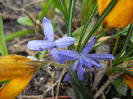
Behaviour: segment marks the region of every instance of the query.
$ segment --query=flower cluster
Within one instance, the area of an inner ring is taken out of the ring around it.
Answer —
[[[75,61],[72,67],[72,70],[76,72],[77,71],[78,78],[81,80],[83,80],[86,73],[86,71],[84,67],[82,66],[85,66],[90,69],[93,70],[93,68],[100,68],[103,66],[97,61],[100,60],[109,60],[114,58],[115,57],[111,54],[89,54],[89,53],[93,47],[94,44],[96,40],[96,37],[93,37],[92,39],[81,52],[82,53],[75,52],[77,51],[72,51],[64,49],[59,49],[61,48],[65,48],[70,45],[72,45],[75,41],[76,40],[72,37],[64,37],[57,40],[54,40],[54,33],[53,28],[51,23],[48,19],[44,17],[43,22],[43,28],[45,37],[44,40],[35,40],[29,41],[27,45],[29,49],[36,50],[40,51],[48,49],[49,50],[52,57],[58,62],[62,64],[67,60],[75,60]],[[63,80],[65,81],[69,80],[70,77],[68,73]]]
[[[89,53],[93,47],[94,44],[96,40],[96,37],[93,37],[92,39],[81,52],[82,53],[75,54],[76,58],[76,60],[72,67],[73,72],[74,71],[77,71],[77,73],[79,80],[83,80],[84,78],[85,73],[86,75],[86,71],[83,66],[85,66],[93,71],[94,71],[93,68],[100,68],[103,66],[96,60],[107,60],[114,59],[114,56],[111,54],[89,54]],[[64,79],[64,81],[67,81],[69,78],[69,74],[67,74]],[[67,60],[67,57],[66,58]]]
[[[51,23],[48,19],[44,17],[43,19],[43,23],[42,23],[43,25],[43,29],[45,37],[44,40],[33,40],[28,42],[27,46],[29,49],[41,51],[44,50],[49,49],[50,53],[54,59],[58,62],[62,64],[64,63],[64,59],[62,59],[60,55],[63,55],[59,52],[62,51],[64,53],[68,50],[61,50],[58,48],[65,48],[70,45],[74,43],[75,41],[75,39],[71,37],[64,37],[54,41],[54,33],[53,28]]]

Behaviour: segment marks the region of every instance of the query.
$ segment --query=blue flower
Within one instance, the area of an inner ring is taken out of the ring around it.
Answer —
[[[96,40],[96,37],[93,37],[92,39],[81,52],[82,53],[77,53],[75,52],[76,61],[74,63],[72,67],[72,70],[75,72],[77,72],[77,77],[78,75],[79,80],[83,80],[84,78],[85,73],[86,75],[86,71],[84,67],[82,66],[85,66],[93,71],[94,69],[92,68],[100,68],[103,66],[97,61],[100,60],[109,60],[114,59],[114,56],[111,54],[89,54],[89,53],[93,47],[94,44]],[[70,52],[72,53],[68,52],[64,53],[64,54],[60,52],[62,57],[67,60],[69,60],[69,57],[66,57],[70,55],[69,54],[73,53],[74,55],[74,52]],[[69,80],[70,76],[71,75],[67,74],[64,79],[63,82],[64,80],[64,82]]]
[[[27,47],[30,49],[40,51],[48,49],[50,50],[50,53],[55,60],[60,63],[63,64],[65,60],[59,55],[63,55],[59,52],[62,51],[64,53],[68,50],[62,50],[58,48],[65,48],[70,45],[72,45],[75,41],[75,39],[71,37],[64,37],[57,40],[54,40],[54,33],[52,25],[50,21],[45,17],[43,19],[43,24],[42,22],[44,34],[45,36],[44,40],[33,40],[28,42]],[[68,54],[69,59],[71,57],[71,59],[69,60],[72,60],[76,58],[70,56],[73,56],[71,55],[69,56]]]

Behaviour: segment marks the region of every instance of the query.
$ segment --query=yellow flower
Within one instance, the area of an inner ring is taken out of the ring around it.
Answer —
[[[132,23],[133,23],[133,0],[118,0],[116,4],[109,14],[107,15],[103,21],[103,25],[107,28],[123,28],[128,25]],[[98,10],[100,15],[101,15],[110,2],[112,0],[98,0]]]
[[[0,56],[0,81],[5,80],[10,80],[9,82],[0,89],[0,99],[15,99],[15,97],[19,95],[24,89],[31,79],[32,77],[41,65],[41,64],[42,63],[33,61],[30,59],[22,56],[16,55],[9,55],[7,56]]]

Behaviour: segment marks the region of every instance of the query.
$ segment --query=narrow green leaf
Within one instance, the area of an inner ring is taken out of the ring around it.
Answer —
[[[0,18],[0,51],[2,55],[8,55],[8,52],[5,40],[3,28],[3,23],[1,15]]]
[[[9,82],[11,80],[2,80],[1,82],[0,80],[0,85],[4,84]]]
[[[61,7],[61,10],[63,14],[67,27],[68,29],[68,17],[67,8],[65,4],[65,1],[61,0],[59,0],[59,3]]]
[[[104,11],[100,17],[98,19],[91,31],[86,38],[84,42],[82,47],[81,47],[80,51],[85,47],[91,37],[99,27],[100,25],[100,24],[108,14],[112,9],[114,7],[118,0],[111,0],[111,1],[108,6]]]
[[[86,21],[87,17],[90,13],[90,12],[93,8],[94,5],[96,1],[92,0],[82,0],[81,9],[81,24],[82,24]]]
[[[69,12],[69,16],[68,29],[68,36],[72,36],[72,23],[74,12],[74,11],[76,0],[70,0],[70,5]]]
[[[128,31],[127,36],[124,44],[119,54],[117,56],[113,62],[114,67],[116,64],[119,64],[121,60],[122,61],[122,59],[125,60],[132,53],[132,49],[131,52],[128,51],[129,54],[126,53],[128,44],[129,45],[129,41],[130,41],[131,36],[133,32],[133,24],[132,25],[131,24]],[[121,59],[121,58],[123,58]]]
[[[96,11],[97,7],[96,3],[95,3],[91,11],[89,17],[88,15],[87,20],[81,33],[80,38],[78,43],[77,50],[78,52],[80,50],[81,44],[87,29],[90,23],[92,18],[94,15]]]
[[[122,30],[124,31],[120,31],[115,34],[112,35],[107,39],[96,44],[95,43],[95,47],[96,47],[109,40],[118,36],[125,34],[128,30],[126,29]],[[99,37],[100,36],[96,37],[99,38]],[[105,33],[106,33],[106,32],[105,31]]]
[[[131,25],[130,25],[127,35],[125,42],[121,51],[119,55],[119,56],[123,55],[121,54],[126,51],[128,43],[129,43],[131,36],[133,32],[133,24]]]
[[[76,39],[76,43],[78,43],[81,35],[83,32],[82,33],[84,26],[83,25],[81,26],[75,30],[72,34],[72,36]],[[87,32],[88,34],[92,28],[94,24],[89,24],[89,25],[86,30],[85,36],[87,36]],[[83,38],[83,40],[84,40],[84,39]]]
[[[133,77],[133,72],[126,69],[122,67],[113,67],[112,70],[113,71],[115,72],[116,71],[122,72]]]
[[[130,39],[133,44],[133,32]]]
[[[54,6],[60,10],[62,13],[62,6],[61,8],[59,0],[53,0]]]
[[[40,22],[42,22],[44,15],[45,17],[49,9],[51,4],[52,4],[53,0],[46,0],[45,4],[43,1],[41,4],[42,10],[39,15]]]
[[[77,97],[77,99],[93,99],[93,96],[89,90],[80,82],[82,81],[79,81],[76,75],[71,69],[70,67],[68,70],[68,72],[70,75],[70,83],[72,86],[74,90]]]
[[[35,33],[34,30],[28,29],[26,30],[19,31],[17,32],[11,33],[5,36],[5,38],[6,42],[10,42],[9,41],[14,39],[14,38],[23,36],[28,34]]]

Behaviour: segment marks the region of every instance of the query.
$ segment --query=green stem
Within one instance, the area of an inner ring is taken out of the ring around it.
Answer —
[[[116,39],[115,44],[113,49],[112,54],[115,55],[117,47],[119,42],[120,37],[119,35]]]

